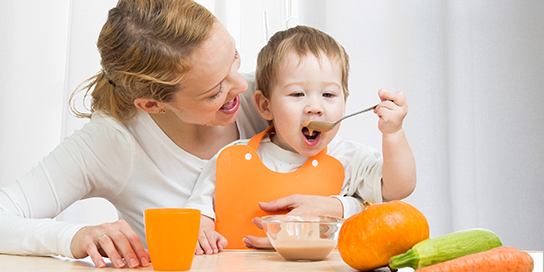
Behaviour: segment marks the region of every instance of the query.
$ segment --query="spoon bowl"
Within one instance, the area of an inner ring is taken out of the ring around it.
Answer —
[[[334,122],[311,120],[303,122],[302,125],[308,129],[311,135],[313,131],[326,132],[331,130],[338,124],[343,120],[350,117],[375,109],[378,105],[376,105],[371,107],[345,116],[341,118]]]

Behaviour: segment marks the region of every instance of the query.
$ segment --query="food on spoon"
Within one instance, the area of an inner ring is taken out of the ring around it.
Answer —
[[[301,123],[303,124],[301,124],[304,128],[303,127],[303,131],[305,127],[308,130],[309,134],[309,135],[313,135],[314,130],[309,127],[309,124],[313,122],[314,121],[316,120],[307,120]]]
[[[306,127],[312,122],[316,120],[305,120],[307,121],[304,121],[300,124],[304,127]]]
[[[517,250],[515,247],[506,246],[502,246],[493,249],[478,253],[468,255],[440,263],[429,266],[416,270],[416,272],[441,272],[458,271],[477,272],[482,271],[505,272],[529,272],[533,271],[534,265],[534,259],[526,252]]]
[[[425,240],[417,244],[405,253],[392,257],[389,261],[389,267],[393,269],[397,269],[405,267],[411,267],[416,269],[428,266],[464,256],[489,250],[503,245],[497,235],[491,231],[484,229],[470,229],[444,235],[434,238]]]
[[[344,261],[350,266],[355,269],[365,271],[375,269],[387,265],[390,258],[396,255],[406,252],[416,244],[424,240],[429,238],[429,226],[426,218],[418,209],[407,203],[397,200],[390,202],[375,204],[370,201],[366,201],[362,204],[366,207],[362,212],[352,216],[345,221],[339,233],[338,246],[339,253]]]

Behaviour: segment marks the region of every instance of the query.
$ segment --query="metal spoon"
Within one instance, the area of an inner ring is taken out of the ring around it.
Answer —
[[[312,120],[310,120],[302,123],[303,126],[307,127],[311,135],[313,131],[326,132],[331,130],[338,124],[343,120],[349,117],[356,115],[375,109],[378,105],[376,105],[371,107],[345,116],[341,118],[334,122]]]

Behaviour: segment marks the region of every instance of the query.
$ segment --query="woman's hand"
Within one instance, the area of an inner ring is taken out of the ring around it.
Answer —
[[[408,107],[406,102],[406,98],[403,92],[390,93],[385,91],[384,89],[379,89],[378,94],[382,102],[375,108],[374,112],[378,115],[379,119],[378,127],[380,131],[384,134],[391,134],[396,132],[402,129],[402,124],[405,117],[408,111]]]
[[[273,249],[273,247],[270,242],[268,238],[269,237],[261,237],[249,235],[245,236],[247,237],[244,237],[243,241],[246,247],[250,248],[263,249]],[[252,221],[258,228],[263,229],[262,225],[262,221],[260,217],[255,217],[257,218],[252,219]]]
[[[149,254],[144,248],[140,238],[124,220],[119,220],[112,223],[106,223],[95,226],[88,226],[81,229],[74,235],[71,244],[71,252],[75,258],[83,258],[89,255],[93,262],[97,267],[102,268],[106,265],[102,257],[108,257],[116,268],[123,268],[125,265],[124,259],[130,268],[134,268],[141,266],[147,266],[149,263]]]
[[[206,216],[201,215],[201,221],[198,240],[196,249],[194,253],[198,255],[207,254],[215,254],[217,253],[227,246],[228,242],[222,235],[215,231],[215,225],[214,220]]]
[[[265,211],[271,212],[275,212],[283,210],[289,210],[289,215],[298,215],[302,214],[319,215],[326,215],[339,217],[343,217],[343,207],[341,201],[336,198],[311,195],[303,195],[296,194],[281,198],[265,203],[259,203],[260,208]],[[260,237],[248,235],[244,239],[243,241],[248,248],[272,248],[272,245],[267,237]],[[260,218],[253,218],[253,223],[262,229],[262,222]]]
[[[289,215],[298,215],[302,214],[317,215],[325,215],[339,217],[343,217],[343,207],[341,202],[339,199],[332,197],[293,194],[289,196],[277,199],[266,203],[260,202],[259,207],[263,210],[269,212],[276,212],[282,210],[289,210]]]

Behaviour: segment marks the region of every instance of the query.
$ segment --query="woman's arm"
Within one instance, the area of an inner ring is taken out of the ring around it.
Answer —
[[[13,254],[50,255],[59,255],[80,258],[90,255],[98,268],[104,265],[100,253],[106,253],[116,266],[120,258],[142,260],[148,257],[139,238],[128,225],[124,226],[122,222],[116,222],[112,229],[112,224],[88,227],[60,222],[45,218],[53,218],[76,201],[89,196],[114,197],[123,188],[131,166],[131,139],[127,130],[123,131],[121,124],[98,118],[66,139],[46,157],[29,173],[7,187],[0,189],[0,237],[3,241],[0,246],[0,252]],[[98,239],[101,234],[106,234],[110,237],[117,237],[121,234],[132,242],[114,241],[103,245],[113,249],[100,252],[97,245],[108,241],[108,239]],[[117,247],[110,247],[114,242]]]

